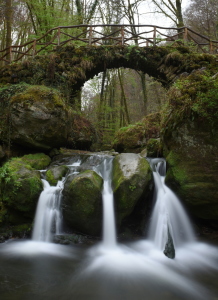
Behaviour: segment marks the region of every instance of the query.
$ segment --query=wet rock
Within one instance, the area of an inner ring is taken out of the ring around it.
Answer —
[[[52,186],[56,186],[57,182],[63,178],[67,173],[69,170],[69,168],[67,166],[63,165],[61,166],[56,166],[49,168],[50,169],[46,171],[46,179]]]
[[[164,255],[171,259],[174,259],[175,257],[175,250],[173,240],[171,234],[169,230],[169,227],[168,229],[168,238],[167,242],[165,246],[164,252],[162,253],[166,254]]]
[[[203,123],[185,119],[180,125],[164,136],[165,147],[167,147],[167,154],[166,158],[168,167],[166,178],[166,183],[180,198],[185,204],[191,214],[196,217],[203,220],[218,220],[218,197],[217,184],[218,162],[216,153],[218,153],[218,141],[216,137],[218,134],[218,125],[205,122]]]
[[[91,170],[86,170],[77,175],[70,175],[67,179],[64,187],[63,194],[62,206],[64,219],[70,228],[79,232],[90,235],[98,235],[101,233],[102,223],[102,194],[101,194],[103,183],[103,179],[95,172]]]
[[[92,244],[93,242],[90,238],[89,236],[77,234],[65,234],[63,235],[55,235],[53,241],[55,243],[65,245],[85,244]]]
[[[151,191],[152,187],[152,172],[148,163],[145,159],[140,156],[136,154],[130,153],[123,153],[115,157],[113,163],[112,180],[112,184],[114,195],[116,211],[117,218],[118,224],[121,224],[124,219],[130,216],[138,202],[139,202],[142,198],[146,206],[146,199]]]
[[[217,187],[218,161],[217,157],[218,149],[218,105],[217,96],[218,92],[217,83],[217,79],[206,75],[204,72],[195,72],[184,80],[180,82],[179,86],[171,88],[169,95],[169,106],[168,108],[169,114],[166,118],[162,132],[162,137],[167,165],[166,183],[179,197],[193,217],[199,221],[204,221],[209,223],[218,222],[218,191]]]

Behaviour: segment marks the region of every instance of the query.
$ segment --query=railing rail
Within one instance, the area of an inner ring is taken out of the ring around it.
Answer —
[[[109,24],[104,24],[102,25],[83,25],[61,26],[53,28],[40,37],[25,43],[22,45],[13,45],[0,51],[0,62],[4,62],[8,64],[22,60],[27,57],[33,57],[41,52],[52,50],[59,46],[70,44],[78,46],[85,45],[93,45],[97,46],[104,45],[110,46],[121,45],[123,46],[136,45],[140,47],[145,46],[155,46],[162,45],[166,43],[179,43],[186,44],[193,47],[198,51],[208,53],[218,53],[218,41],[209,39],[210,38],[196,32],[188,27],[174,28],[149,25]],[[131,30],[132,26],[138,29],[138,34],[133,34]]]

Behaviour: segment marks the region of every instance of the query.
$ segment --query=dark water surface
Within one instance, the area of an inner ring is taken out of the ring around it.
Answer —
[[[18,242],[14,241],[0,245],[0,300],[34,300],[55,299],[66,300],[70,299],[83,300],[145,300],[157,300],[161,299],[166,300],[201,299],[214,300],[218,299],[218,272],[216,267],[211,266],[207,267],[203,266],[197,270],[188,266],[189,263],[180,264],[159,255],[152,251],[152,256],[149,252],[149,247],[145,244],[136,245],[130,248],[126,246],[122,245],[117,248],[103,251],[99,247],[85,248],[81,246],[65,246],[28,241]],[[138,252],[133,247],[137,248],[144,247],[144,251]],[[214,257],[214,264],[218,265],[217,257]]]

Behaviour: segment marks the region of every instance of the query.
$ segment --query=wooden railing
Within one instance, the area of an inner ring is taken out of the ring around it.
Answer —
[[[140,47],[145,46],[154,46],[177,43],[185,44],[192,47],[201,52],[211,53],[218,53],[218,42],[200,34],[187,27],[177,28],[171,28],[149,25],[114,25],[111,24],[107,25],[85,25],[65,26],[61,26],[51,29],[42,36],[38,38],[21,45],[13,45],[5,49],[0,51],[0,62],[4,62],[8,64],[12,62],[16,62],[22,60],[27,57],[33,57],[38,54],[52,50],[59,46],[69,44],[77,46],[86,45],[106,45],[110,46],[121,45],[123,46],[136,45]],[[133,32],[138,32],[135,34],[131,33]]]

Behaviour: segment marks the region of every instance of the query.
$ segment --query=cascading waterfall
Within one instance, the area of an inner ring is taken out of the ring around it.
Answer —
[[[64,186],[64,182],[65,178],[62,178],[62,180],[58,182],[56,186],[52,186],[44,179],[42,179],[44,189],[41,194],[38,201],[35,217],[32,238],[35,241],[51,242],[54,234],[60,234],[62,230],[62,216],[60,206],[61,208],[62,191]],[[76,173],[77,169],[81,164],[81,160],[78,160],[67,167],[71,168],[70,169],[71,173]]]
[[[60,209],[63,185],[63,181],[58,181],[57,185],[56,187],[50,186],[46,180],[42,179],[43,185],[44,185],[44,189],[39,198],[36,212],[35,217],[33,232],[32,239],[38,241],[51,242],[53,234],[58,234],[61,232],[62,220]]]
[[[51,243],[44,243],[52,240],[53,234],[61,232],[61,222],[60,203],[64,180],[58,183],[56,187],[51,187],[47,181],[43,180],[44,189],[40,197],[36,214],[32,241],[12,241],[0,246],[0,262],[2,273],[0,270],[0,291],[2,299],[8,299],[8,292],[10,300],[16,300],[18,296],[24,299],[52,299],[56,298],[67,299],[110,299],[141,300],[145,299],[160,300],[184,300],[188,299],[199,300],[215,300],[217,293],[218,256],[217,248],[196,241],[190,222],[176,196],[164,183],[166,168],[165,159],[151,159],[150,163],[153,170],[155,184],[154,207],[151,220],[148,237],[127,245],[119,244],[116,240],[115,220],[113,204],[113,195],[111,187],[111,173],[113,157],[94,157],[75,161],[68,165],[71,175],[86,169],[87,165],[97,172],[104,180],[102,196],[103,204],[103,242],[87,249],[83,247],[75,246],[58,245]],[[162,253],[169,240],[169,233],[174,244],[176,255],[174,260],[168,258]],[[16,259],[21,255],[22,259]]]
[[[103,189],[102,193],[103,209],[103,243],[104,247],[111,248],[115,247],[116,245],[116,235],[115,222],[114,205],[113,192],[111,186],[111,180],[112,162],[113,158],[105,158],[103,162],[103,167],[100,173],[104,181]]]
[[[185,243],[189,243],[195,241],[195,238],[193,230],[189,220],[184,210],[177,197],[164,183],[165,179],[166,171],[166,163],[164,159],[155,159],[151,159],[150,163],[153,170],[153,174],[155,186],[155,191],[154,196],[155,204],[152,215],[149,233],[149,239],[154,242],[154,244],[158,249],[163,250],[168,240],[169,232],[171,236],[175,247],[176,248]]]

